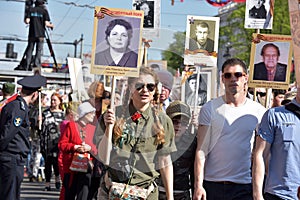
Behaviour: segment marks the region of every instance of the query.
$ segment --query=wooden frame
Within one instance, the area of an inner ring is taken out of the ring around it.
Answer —
[[[289,85],[290,75],[290,71],[292,60],[292,43],[291,36],[280,35],[262,34],[258,34],[254,33],[253,36],[253,41],[251,47],[251,53],[249,73],[249,87],[258,87],[278,89],[288,89]],[[266,64],[264,63],[271,62],[272,66],[276,61],[276,68],[274,80],[270,81],[268,80],[268,76],[266,68]],[[274,51],[273,55],[269,54],[269,55],[262,56],[263,51],[262,51],[265,46],[265,50],[270,47]],[[268,62],[267,56],[272,56],[272,60]],[[280,55],[274,57],[277,52],[277,48]],[[277,61],[273,60],[277,58]]]
[[[144,16],[143,11],[133,10],[117,9],[113,8],[95,7],[94,25],[94,29],[92,46],[91,69],[91,73],[95,74],[99,74],[117,76],[124,76],[139,77],[139,68],[141,64],[142,58],[141,46],[142,44],[142,30],[143,20]],[[121,59],[122,63],[114,64],[110,64],[115,62],[110,60],[118,60],[119,57],[115,56],[114,57],[110,54],[111,50],[109,50],[110,47],[108,42],[109,38],[105,34],[106,29],[109,33],[109,23],[117,21],[115,20],[124,21],[132,26],[132,34],[128,33],[128,37],[129,43],[126,53],[129,58],[127,59],[123,59],[125,55]],[[108,57],[111,59],[106,59]],[[137,53],[137,60],[136,58]]]

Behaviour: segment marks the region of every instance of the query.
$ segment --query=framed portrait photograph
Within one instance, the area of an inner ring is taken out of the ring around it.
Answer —
[[[208,101],[211,99],[211,72],[209,71],[200,71],[198,75],[196,71],[194,71],[194,73],[188,76],[184,84],[182,84],[182,89],[181,98],[184,102],[192,107],[195,107],[202,106]]]
[[[130,10],[109,8],[99,7],[95,7],[94,28],[92,46],[91,69],[91,73],[96,74],[137,77],[139,74],[139,68],[141,64],[142,56],[141,57],[142,29],[144,17],[144,12],[139,10]]]
[[[167,70],[167,61],[165,60],[148,60],[147,63],[147,67],[149,67],[156,71],[157,70],[159,70],[163,69]]]
[[[258,34],[255,33],[253,36],[253,41],[251,45],[251,54],[249,72],[249,87],[258,87],[278,89],[287,89],[289,86],[290,75],[290,71],[292,60],[292,43],[291,36],[285,35]]]
[[[184,63],[186,65],[190,65],[213,66],[217,66],[217,53],[218,49],[219,27],[219,21],[220,21],[219,17],[212,17],[194,16],[188,15],[186,23],[186,38],[185,42]]]
[[[244,26],[245,28],[258,29],[272,29],[274,10],[274,0],[247,0],[246,2],[245,17],[245,22]]]
[[[133,0],[132,3],[132,8],[135,10],[140,10],[144,12],[143,31],[143,37],[147,39],[155,37],[159,37],[160,22],[161,10],[161,0]]]

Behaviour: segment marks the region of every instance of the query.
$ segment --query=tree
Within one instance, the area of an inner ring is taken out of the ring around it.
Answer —
[[[171,43],[169,46],[167,50],[162,52],[162,58],[163,60],[167,60],[168,66],[168,68],[172,69],[174,69],[169,71],[175,71],[180,67],[183,65],[183,56],[185,44],[185,33],[181,32],[177,32],[175,33],[174,33],[173,37],[175,40],[175,42]]]

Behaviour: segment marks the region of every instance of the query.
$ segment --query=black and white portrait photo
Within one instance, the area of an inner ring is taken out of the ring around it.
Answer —
[[[185,101],[188,105],[193,106],[201,106],[205,104],[208,100],[208,84],[209,84],[208,80],[209,78],[209,74],[205,73],[200,74],[198,82],[198,88],[197,85],[197,73],[195,73],[190,76],[187,79],[185,83]]]
[[[216,66],[217,58],[218,45],[219,29],[219,25],[220,17],[192,16],[188,15],[187,17],[186,34],[185,46],[184,59],[184,65],[193,65],[212,66]]]
[[[273,8],[274,4],[270,4],[270,0],[247,0],[246,2],[245,21],[244,27],[246,28],[255,29],[272,29],[274,10],[274,9],[270,7],[272,6]]]
[[[152,38],[159,37],[160,26],[161,6],[161,0],[132,0],[132,9],[136,10],[140,10],[144,12],[143,32],[143,37],[146,38]]]
[[[266,19],[267,13],[267,11],[265,5],[264,5],[266,0],[252,0],[254,4],[253,6],[249,11],[249,16],[250,18],[261,19]]]
[[[136,8],[136,10],[140,10],[144,11],[144,20],[143,27],[146,28],[153,28],[154,26],[154,1],[143,1],[137,0],[134,4]]]
[[[141,32],[143,13],[142,11],[136,11],[120,9],[106,9],[103,14],[100,6],[95,8],[100,10],[98,11],[101,18],[95,19],[94,28],[93,44],[92,65],[92,73],[99,74],[108,73],[111,75],[116,75],[123,76],[127,73],[133,73],[135,77],[138,73],[138,69],[140,65],[141,55],[141,42],[142,32]],[[119,68],[130,68],[130,70],[123,70]],[[123,15],[117,16],[117,14],[125,14]],[[107,16],[106,13],[110,13]]]

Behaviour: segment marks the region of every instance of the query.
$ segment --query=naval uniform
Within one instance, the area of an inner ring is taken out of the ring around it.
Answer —
[[[29,109],[26,103],[22,97],[18,96],[15,100],[6,105],[3,109],[1,113],[0,122],[0,164],[0,193],[3,199],[11,200],[15,199],[19,199],[20,195],[20,189],[21,183],[23,179],[24,173],[24,167],[28,152],[29,152],[30,144],[28,139],[29,133],[29,119],[28,115]]]

